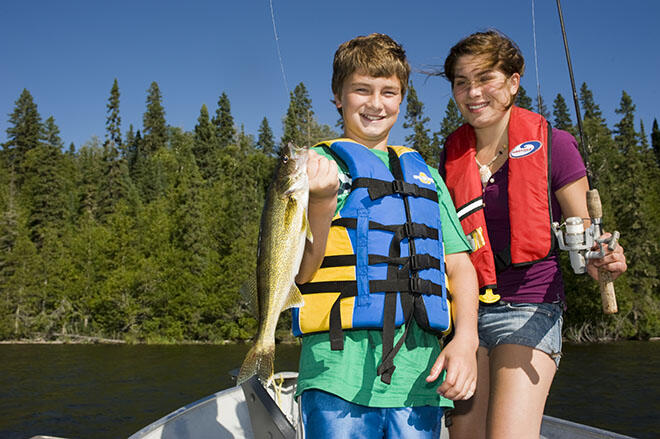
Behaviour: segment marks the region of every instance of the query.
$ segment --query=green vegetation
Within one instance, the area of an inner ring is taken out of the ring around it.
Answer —
[[[153,82],[147,91],[146,107],[141,128],[130,127],[122,133],[119,85],[115,79],[108,98],[105,140],[93,138],[78,148],[65,147],[53,116],[43,120],[30,93],[24,89],[15,103],[0,155],[0,339],[102,338],[141,342],[221,341],[247,339],[254,335],[256,322],[239,289],[253,275],[260,214],[280,143],[291,141],[308,145],[337,135],[330,126],[317,122],[308,93],[302,82],[291,92],[289,108],[283,119],[283,135],[278,145],[268,120],[264,116],[256,138],[233,120],[228,94],[222,93],[213,114],[202,104],[195,128],[190,133],[168,125],[158,84]],[[585,132],[591,146],[590,158],[603,203],[606,230],[620,230],[629,263],[629,272],[616,281],[620,312],[612,317],[602,315],[596,282],[565,270],[569,311],[566,315],[566,335],[578,341],[605,338],[646,338],[660,335],[659,263],[660,205],[660,131],[655,120],[648,141],[641,121],[635,122],[633,101],[624,91],[617,113],[621,118],[610,130],[586,83],[581,90]],[[446,136],[463,122],[453,100],[449,101],[443,121],[433,122],[424,115],[424,108],[411,83],[404,119],[410,146],[417,147],[435,164]],[[557,95],[553,106],[554,124],[575,133],[564,97]],[[277,336],[286,337],[286,316]],[[525,106],[531,106],[531,98],[522,95]]]

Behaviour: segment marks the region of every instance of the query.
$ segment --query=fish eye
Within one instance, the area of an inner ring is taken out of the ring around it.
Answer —
[[[288,155],[284,155],[283,157],[282,155],[282,161],[283,163],[287,163],[289,159]]]

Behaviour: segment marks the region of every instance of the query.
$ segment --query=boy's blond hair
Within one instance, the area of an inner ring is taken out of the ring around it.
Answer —
[[[359,36],[340,45],[335,54],[333,63],[332,92],[336,95],[341,95],[343,83],[354,72],[373,77],[388,77],[395,76],[400,80],[402,99],[405,94],[411,69],[402,46],[385,34],[373,33],[367,36]]]

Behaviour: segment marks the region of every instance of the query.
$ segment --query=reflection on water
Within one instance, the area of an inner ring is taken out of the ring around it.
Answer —
[[[40,433],[70,438],[117,438],[126,437],[169,412],[231,385],[230,370],[239,367],[249,345],[132,346],[80,345],[0,345],[0,439],[24,439]],[[660,343],[627,342],[606,345],[566,346],[562,363],[550,395],[546,412],[554,416],[613,430],[641,438],[660,437],[657,415],[660,411]],[[298,346],[281,345],[277,347],[276,370],[297,370]]]

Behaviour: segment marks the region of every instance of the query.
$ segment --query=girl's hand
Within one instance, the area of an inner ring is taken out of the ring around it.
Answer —
[[[606,253],[604,257],[600,259],[589,259],[587,263],[587,271],[594,279],[598,280],[598,270],[602,268],[610,272],[613,281],[615,279],[627,270],[627,265],[623,247],[619,243],[613,252],[605,246],[605,251]],[[606,239],[610,237],[611,233],[605,233],[600,237]],[[597,246],[594,246],[593,250],[597,250]]]

